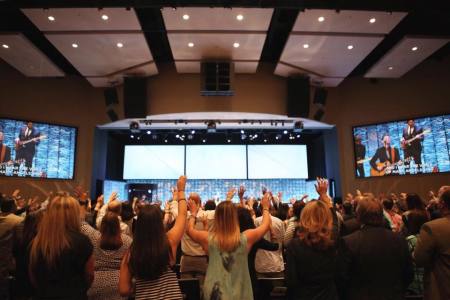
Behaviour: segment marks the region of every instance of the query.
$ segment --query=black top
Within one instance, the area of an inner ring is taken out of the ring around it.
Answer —
[[[366,147],[364,145],[360,144],[355,144],[355,154],[356,160],[359,160],[364,159],[366,152]]]
[[[344,237],[344,247],[341,248],[344,272],[347,282],[345,299],[403,299],[404,292],[406,288],[413,279],[413,270],[412,259],[408,250],[407,242],[402,236],[391,231],[383,227],[379,227],[364,225],[361,229],[349,235]]]
[[[88,289],[88,284],[85,272],[85,266],[89,258],[93,252],[93,246],[88,237],[79,232],[73,232],[69,234],[71,247],[63,252],[56,262],[55,266],[51,267],[47,266],[41,258],[38,261],[33,273],[37,283],[36,292],[36,299],[87,299],[86,293]]]
[[[297,237],[290,242],[286,254],[287,263],[286,264],[286,280],[288,291],[288,299],[338,299],[338,294],[335,282],[337,275],[337,258],[335,246],[327,250],[321,251],[308,246]]]

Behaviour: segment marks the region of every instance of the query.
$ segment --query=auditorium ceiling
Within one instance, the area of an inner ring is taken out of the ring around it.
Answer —
[[[200,73],[202,61],[231,61],[237,74],[254,74],[263,63],[272,66],[274,74],[282,77],[308,75],[313,85],[336,87],[347,77],[360,76],[368,78],[400,78],[426,59],[442,59],[450,54],[450,11],[445,2],[405,1],[301,1],[285,0],[195,1],[69,0],[65,1],[49,0],[0,0],[0,59],[11,65],[27,77],[60,77],[73,75],[83,77],[95,87],[105,87],[122,84],[124,76],[155,76],[163,65],[172,64],[179,73]]]

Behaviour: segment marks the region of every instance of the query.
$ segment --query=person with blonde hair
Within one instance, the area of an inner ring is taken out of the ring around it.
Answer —
[[[298,235],[289,244],[286,253],[287,262],[286,271],[287,295],[289,299],[338,299],[338,294],[335,282],[337,277],[337,253],[336,240],[338,236],[337,231],[337,216],[332,206],[331,199],[327,196],[328,184],[327,180],[319,179],[316,188],[320,196],[319,200],[310,201],[303,209],[298,224]]]
[[[64,195],[58,195],[52,199],[39,224],[36,237],[32,241],[30,253],[30,265],[29,270],[31,282],[35,288],[35,299],[87,299],[86,293],[94,278],[94,270],[93,247],[91,242],[85,235],[80,232],[80,208],[77,200],[71,197]]]
[[[198,207],[195,201],[190,201],[189,204],[191,215],[189,219],[187,233],[194,241],[200,244],[209,255],[209,261],[203,288],[204,299],[253,299],[253,295],[248,266],[248,253],[256,242],[262,238],[265,233],[269,230],[270,223],[269,202],[269,195],[267,192],[261,201],[261,205],[263,209],[263,220],[260,226],[254,229],[249,229],[241,233],[238,218],[237,207],[230,201],[221,202],[216,208],[215,213],[215,220],[210,232],[197,230],[193,227],[197,217]]]

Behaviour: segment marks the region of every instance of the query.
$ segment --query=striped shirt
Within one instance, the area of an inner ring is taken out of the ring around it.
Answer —
[[[161,275],[158,279],[152,280],[148,280],[136,279],[135,300],[152,299],[162,299],[166,300],[177,299],[183,299],[176,275],[174,272],[169,269]]]

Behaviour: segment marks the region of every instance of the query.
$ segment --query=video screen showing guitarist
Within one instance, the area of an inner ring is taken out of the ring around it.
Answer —
[[[365,177],[364,165],[364,161],[366,153],[366,147],[362,144],[362,140],[360,135],[356,135],[355,138],[355,150],[356,164],[357,176],[362,178]]]
[[[422,167],[422,162],[421,158],[422,150],[422,143],[424,136],[423,129],[415,125],[415,120],[409,119],[406,126],[404,127],[403,132],[401,143],[402,147],[404,151],[404,157],[410,159],[407,161],[405,161],[405,173],[408,174],[410,173],[409,167],[411,158],[412,160],[413,158],[415,163],[418,167],[418,173],[421,173]]]
[[[399,151],[396,147],[391,147],[391,139],[389,135],[385,135],[382,140],[383,142],[383,146],[377,149],[375,154],[370,161],[371,168],[371,176],[381,176],[394,173],[394,169],[398,169],[397,166],[400,161]]]
[[[28,169],[28,172],[32,170],[33,159],[36,152],[36,145],[38,145],[40,141],[40,132],[34,127],[32,122],[27,122],[27,125],[20,130],[19,136],[16,140],[16,155],[15,160],[18,161],[22,160],[25,161],[25,165]]]

